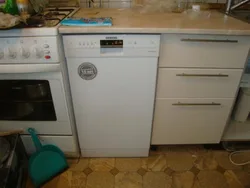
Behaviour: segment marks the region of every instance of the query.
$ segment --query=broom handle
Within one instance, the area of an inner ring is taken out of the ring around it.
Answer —
[[[37,151],[39,151],[42,147],[42,145],[38,137],[35,132],[35,129],[31,128],[28,128],[28,132],[29,132],[31,136]]]
[[[19,130],[5,131],[4,132],[0,131],[0,136],[8,136],[14,134],[19,134],[23,132],[23,130],[21,129]]]

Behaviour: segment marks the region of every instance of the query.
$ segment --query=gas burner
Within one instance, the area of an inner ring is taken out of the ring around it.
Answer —
[[[46,27],[53,27],[57,25],[65,18],[76,9],[74,8],[64,8],[57,7],[53,8],[46,8],[44,11],[44,12],[34,15],[27,19],[27,24],[24,24],[24,23],[17,26],[16,28],[23,28]]]
[[[67,11],[71,12],[75,10],[74,8],[69,8],[57,7],[53,8],[49,7],[48,9],[47,7],[47,10],[52,11]]]
[[[28,26],[31,27],[44,27],[45,25],[45,21],[43,17],[44,16],[39,15],[41,16],[35,15],[37,16],[33,16],[27,19],[27,21],[26,21]]]
[[[65,17],[69,14],[57,11],[50,11],[47,13],[45,13],[44,17],[46,18],[50,18],[54,16],[65,16]]]

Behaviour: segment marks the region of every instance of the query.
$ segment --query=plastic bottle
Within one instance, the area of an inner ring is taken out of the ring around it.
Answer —
[[[16,1],[14,0],[6,0],[6,2],[4,8],[4,12],[14,15],[18,15],[19,13],[17,5],[16,6]]]

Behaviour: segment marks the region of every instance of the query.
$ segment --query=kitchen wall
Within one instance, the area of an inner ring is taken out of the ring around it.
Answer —
[[[132,6],[134,2],[140,2],[143,0],[92,0],[94,1],[94,5],[93,3],[89,3],[90,0],[80,0],[80,6],[83,7],[95,7],[112,8],[128,8]],[[226,0],[182,0],[180,1],[197,2],[204,2],[204,1],[208,3],[226,3]]]
[[[80,6],[83,7],[90,7],[88,6],[93,7],[93,6],[96,7],[100,7],[100,3],[101,5],[101,7],[106,8],[128,8],[132,6],[132,0],[94,0],[94,5],[93,3],[89,3],[89,0],[80,0]]]

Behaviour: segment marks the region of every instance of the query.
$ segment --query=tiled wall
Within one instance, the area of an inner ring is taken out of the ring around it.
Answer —
[[[80,3],[81,7],[95,7],[112,8],[128,8],[132,6],[132,2],[137,1],[143,1],[141,0],[92,0],[95,2],[93,3],[88,3],[92,1],[90,0],[80,0]],[[226,3],[227,0],[180,0],[182,1],[195,2],[199,2],[216,3]]]
[[[95,2],[93,3],[89,0],[80,0],[80,6],[83,7],[94,7],[111,8],[127,8],[131,7],[132,1],[133,0],[92,0]]]

